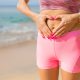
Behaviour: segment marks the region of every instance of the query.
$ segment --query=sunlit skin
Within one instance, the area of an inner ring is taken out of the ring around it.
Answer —
[[[71,15],[73,14],[70,14],[66,13],[68,14],[63,14],[59,15],[59,18],[57,15],[58,18],[50,20],[48,20],[48,26],[53,30],[51,31],[55,34],[53,35],[59,37],[71,31],[78,30],[80,29],[80,25],[79,20],[77,17],[79,17],[75,14]],[[54,13],[53,12],[53,14],[54,14]],[[54,15],[53,16],[54,18]],[[63,19],[62,20],[62,18],[63,18]]]
[[[29,1],[30,0],[23,1],[25,0],[19,0],[17,7],[17,9],[23,13],[27,16],[28,16],[36,23],[38,31],[41,33],[44,38],[46,37],[44,36],[48,37],[51,36],[52,33],[55,33],[55,36],[61,36],[69,31],[78,30],[80,29],[80,25],[78,21],[78,18],[80,15],[76,13],[76,14],[73,15],[70,11],[58,10],[44,10],[39,13],[41,14],[36,13],[31,11],[28,5],[26,5]],[[38,69],[38,70],[40,77],[41,80],[58,80],[59,68],[60,67],[55,67],[57,68],[47,69]],[[77,73],[73,74],[75,73],[70,73],[65,71],[61,69],[62,80],[80,80],[80,73]],[[70,22],[67,24],[65,24],[63,28],[58,29],[58,32],[57,30],[56,32],[57,28],[59,28],[59,24],[60,24],[62,20],[66,21],[69,20],[70,18]],[[45,22],[46,18],[50,18],[52,16],[58,16],[58,18],[54,20],[51,20],[51,19],[47,21],[47,26]],[[59,16],[57,15],[61,15],[65,16],[63,17],[64,19],[61,19],[63,18]],[[73,16],[69,18],[68,15]],[[72,26],[72,20],[74,24]]]
[[[24,0],[19,0],[19,3],[21,3],[20,6],[18,8],[21,12],[23,12],[24,14],[27,14],[27,16],[31,17],[35,22],[37,24],[37,27],[39,31],[42,34],[43,37],[47,36],[46,37],[48,37],[51,36],[51,34],[55,33],[56,30],[56,28],[59,27],[57,25],[59,25],[61,21],[60,21],[60,19],[54,20],[53,23],[55,26],[52,26],[52,23],[51,23],[52,21],[49,22],[48,24],[51,25],[51,26],[48,27],[52,27],[52,29],[53,29],[53,27],[56,27],[54,30],[51,30],[46,26],[46,24],[45,24],[45,20],[47,16],[47,18],[50,18],[50,16],[54,16],[54,15],[67,14],[67,13],[72,13],[68,11],[64,11],[64,10],[44,10],[40,12],[40,14],[38,14],[30,11],[29,7],[28,7],[28,5],[27,6]],[[74,28],[72,28],[72,26],[69,26],[69,28],[66,28],[66,26],[71,25],[71,23],[65,25],[65,28],[63,26],[64,29],[63,32],[62,31],[59,31],[59,33],[56,34],[57,36],[63,35],[64,33],[66,33],[71,30],[70,29],[74,29]],[[74,20],[74,25],[75,25],[78,18],[76,16],[78,16],[78,14],[76,14],[74,17],[76,18],[76,20]],[[29,2],[29,0],[28,1],[26,0],[26,2]],[[65,20],[66,20],[66,16],[65,16]],[[26,11],[25,11],[25,8],[26,8]],[[75,26],[76,28],[77,26]],[[68,15],[71,16],[71,15]],[[73,20],[72,21],[73,22]],[[57,23],[57,22],[59,22]],[[54,32],[52,33],[52,32]],[[19,5],[19,4],[18,4]],[[70,18],[70,17],[69,17]],[[44,27],[43,27],[44,26]],[[65,29],[66,28],[66,29]],[[57,32],[58,32],[58,31]]]

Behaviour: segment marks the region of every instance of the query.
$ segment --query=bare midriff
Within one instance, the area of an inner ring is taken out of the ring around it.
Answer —
[[[43,10],[39,13],[45,15],[47,15],[54,16],[62,14],[72,14],[72,12],[65,10]],[[54,27],[54,28],[58,26],[60,24],[61,20],[62,19],[59,19],[55,20],[48,20],[47,23],[49,27]],[[73,29],[72,30],[72,31],[77,30],[79,30],[80,28],[80,23],[77,23]],[[67,26],[74,26],[71,24],[69,25]]]

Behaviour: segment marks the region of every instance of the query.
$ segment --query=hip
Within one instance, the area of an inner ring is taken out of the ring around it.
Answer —
[[[80,43],[80,29],[75,29],[77,30],[71,31],[69,32],[60,37],[51,39],[46,38],[48,37],[43,38],[40,32],[38,32],[37,40],[42,41],[43,39],[44,43],[46,41],[51,41],[60,42],[64,42],[72,40],[79,41]]]

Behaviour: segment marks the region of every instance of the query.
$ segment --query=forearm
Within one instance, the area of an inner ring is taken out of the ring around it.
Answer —
[[[33,20],[35,21],[35,20],[37,16],[39,14],[32,11],[31,10],[29,6],[27,5],[23,8],[24,12],[23,10],[22,13],[29,17]]]
[[[27,16],[31,18],[31,19],[35,21],[35,20],[37,16],[39,14],[32,11],[31,10],[29,6],[27,5],[29,4],[24,5],[26,4],[22,4],[18,3],[17,8],[17,9]]]

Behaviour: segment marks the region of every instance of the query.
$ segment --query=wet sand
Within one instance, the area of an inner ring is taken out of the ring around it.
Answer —
[[[37,72],[36,61],[36,40],[32,40],[30,41],[26,41],[19,43],[15,44],[0,48],[0,80],[39,80],[39,77],[37,73],[39,72]]]

